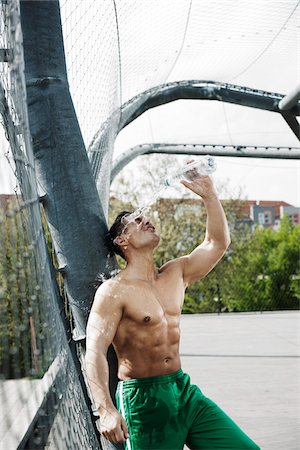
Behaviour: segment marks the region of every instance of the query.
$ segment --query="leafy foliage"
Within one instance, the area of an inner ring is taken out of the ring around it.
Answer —
[[[34,241],[28,230],[27,225],[29,221],[28,211],[20,204],[17,197],[11,196],[10,200],[0,211],[0,238],[1,242],[0,267],[0,374],[6,378],[19,378],[27,376],[34,377],[41,377],[52,360],[50,352],[46,349],[44,327],[46,326],[47,310],[45,298],[46,294],[39,284],[37,273],[37,264],[34,252]]]

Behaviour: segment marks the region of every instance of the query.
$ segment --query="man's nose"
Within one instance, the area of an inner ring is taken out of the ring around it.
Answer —
[[[143,217],[142,221],[143,225],[147,225],[146,226],[150,224],[151,223],[149,219],[147,217]]]

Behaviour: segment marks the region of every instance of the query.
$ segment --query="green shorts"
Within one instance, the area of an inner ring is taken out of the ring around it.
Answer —
[[[190,376],[180,371],[169,375],[120,381],[116,393],[117,408],[125,419],[128,427],[130,436],[125,445],[125,450],[140,450],[144,449],[159,450],[181,450],[185,444],[191,449],[211,450],[218,449],[238,450],[251,449],[259,450],[258,446],[212,401],[204,396],[197,386],[190,384]]]

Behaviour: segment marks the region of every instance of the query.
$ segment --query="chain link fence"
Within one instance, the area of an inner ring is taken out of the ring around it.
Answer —
[[[72,318],[64,297],[63,285],[55,267],[55,256],[39,200],[43,194],[37,185],[28,122],[19,5],[19,0],[3,0],[1,4],[0,31],[0,109],[3,125],[0,132],[1,153],[0,236],[1,245],[0,262],[0,354],[1,446],[8,449],[19,448],[62,450],[69,449],[98,449],[99,443],[87,405],[87,396],[76,359],[76,349],[71,338]],[[223,79],[248,81],[241,70],[256,64],[256,44],[263,41],[266,50],[270,40],[268,27],[268,2],[261,2],[251,21],[259,21],[261,32],[253,34],[250,25],[246,35],[240,27],[239,15],[243,14],[243,8],[236,10],[235,21],[229,13],[224,17],[208,6],[202,10],[197,2],[193,6],[195,15],[191,16],[192,2],[176,2],[176,9],[173,0],[159,3],[160,14],[156,14],[157,2],[123,1],[61,0],[61,12],[69,83],[82,132],[93,168],[110,166],[113,147],[121,117],[121,105],[142,92],[167,81],[189,78],[189,69],[197,63],[206,69],[202,71],[203,79],[217,78],[216,59],[210,57],[221,41],[221,35],[214,32],[225,22],[230,33],[222,55],[222,65],[228,71],[222,72]],[[238,267],[232,263],[234,256],[232,252],[206,283],[188,294],[187,312],[216,312],[241,310],[236,301],[239,296],[248,294],[244,292],[245,283],[238,284],[233,297],[232,289]],[[262,259],[250,278],[246,279],[247,271],[242,271],[249,288],[257,285],[257,293],[270,292],[276,300],[279,296],[274,282],[270,291],[270,280],[277,269],[275,254],[267,273]],[[294,12],[296,3],[289,0],[288,4],[290,12],[284,28],[280,29],[280,54],[284,57],[294,38],[296,18]],[[286,3],[280,2],[273,7],[275,25],[279,28]],[[299,299],[299,268],[291,274],[291,293]],[[202,56],[197,62],[189,58],[189,47],[199,45]],[[205,13],[207,19],[200,24],[204,42],[198,40],[199,24],[194,18]],[[97,175],[102,184],[109,185],[109,173],[101,172]],[[270,309],[268,305],[262,307],[261,296],[257,294],[256,310]],[[149,14],[158,18],[150,24],[144,8],[150,7]],[[238,59],[228,41],[233,41],[239,52]],[[191,235],[195,232],[196,219],[191,218]],[[240,44],[241,39],[248,44],[250,54]],[[160,227],[170,232],[170,227],[166,220]],[[235,247],[238,252],[240,235],[237,231]],[[174,219],[174,204],[170,204],[169,213]],[[189,64],[178,65],[179,55]],[[232,268],[228,281],[221,283],[229,273],[227,268]],[[153,141],[154,134],[149,121],[148,127]],[[236,262],[246,268],[242,257]],[[249,301],[242,310],[251,310],[248,306]],[[178,240],[174,229],[174,241]]]
[[[51,240],[43,219],[39,199],[39,190],[36,181],[28,122],[22,48],[22,32],[20,24],[19,4],[17,0],[1,3],[1,36],[2,60],[0,66],[0,104],[2,120],[1,135],[1,177],[6,183],[0,196],[0,238],[1,242],[0,265],[0,369],[1,432],[0,443],[1,448],[14,449],[19,448],[64,450],[77,448],[94,449],[100,448],[86,404],[85,394],[80,383],[80,369],[74,364],[76,349],[72,345],[70,332],[72,325],[68,319],[62,294],[56,285],[56,272],[51,261]]]

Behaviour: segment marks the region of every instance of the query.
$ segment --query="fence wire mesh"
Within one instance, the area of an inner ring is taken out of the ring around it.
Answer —
[[[1,138],[2,153],[7,157],[1,160],[1,175],[11,174],[7,193],[0,195],[1,254],[0,259],[0,318],[1,422],[1,444],[5,449],[16,448],[22,441],[21,448],[76,449],[98,449],[99,445],[85,401],[84,393],[78,380],[79,375],[71,353],[68,330],[73,325],[64,319],[66,310],[62,295],[56,288],[56,282],[45,240],[51,248],[51,240],[42,219],[28,125],[21,31],[18,0],[1,1],[1,26],[0,103],[3,128]],[[250,17],[245,11],[249,2],[241,1],[233,16],[233,2],[214,2],[218,9],[209,7],[209,2],[176,1],[155,2],[132,0],[61,0],[61,13],[68,74],[71,92],[85,142],[94,154],[90,161],[97,169],[106,158],[109,164],[121,114],[121,106],[135,95],[162,83],[191,78],[190,73],[199,73],[201,79],[214,79],[247,85],[253,72],[258,70],[262,61],[269,62],[276,51],[278,59],[286,60],[281,77],[267,77],[258,88],[280,91],[290,66],[287,60],[297,60],[293,44],[297,31],[296,1],[274,2],[256,2]],[[211,293],[206,306],[213,311],[236,310],[237,306],[228,294],[228,307],[222,300],[227,294],[226,289],[219,289],[220,274],[216,273],[214,285],[206,288]],[[267,285],[271,275],[261,271],[254,273],[257,286]],[[295,300],[299,298],[298,269],[292,281]],[[200,312],[208,312],[205,308],[201,309],[201,294],[198,290],[196,295]],[[199,56],[196,60],[190,57],[192,48],[197,48]],[[108,173],[101,173],[101,183],[108,184]],[[41,430],[50,428],[52,432],[47,436]],[[188,306],[193,306],[194,299],[191,294]],[[241,295],[242,286],[237,286],[237,296]],[[157,136],[157,128],[150,133]],[[224,35],[229,43],[224,46]],[[228,6],[224,16],[224,3]],[[272,28],[267,27],[272,18]],[[250,26],[245,28],[245,20]]]
[[[64,303],[56,286],[55,274],[46,244],[44,229],[35,174],[28,122],[20,21],[18,1],[1,2],[1,38],[0,47],[6,50],[0,68],[2,126],[1,131],[1,175],[6,177],[10,173],[7,193],[0,194],[0,237],[1,243],[0,266],[0,372],[1,429],[0,447],[10,450],[19,448],[42,449],[98,449],[98,443],[80,383],[78,370],[75,366],[68,341],[70,324],[66,321]],[[46,233],[49,246],[51,237]]]
[[[295,0],[250,2],[243,0],[237,5],[235,1],[221,2],[194,2],[190,0],[167,0],[163,2],[151,2],[147,0],[84,0],[61,0],[62,22],[70,87],[86,145],[89,145],[105,121],[127,101],[149,89],[167,82],[196,79],[212,80],[276,92],[288,92],[296,81],[291,71],[298,72],[297,66],[299,34],[299,2]],[[280,77],[274,75],[274,70],[278,68],[279,61],[284,61],[280,68]],[[260,77],[252,76],[259,71]],[[154,133],[160,133],[158,128]]]

